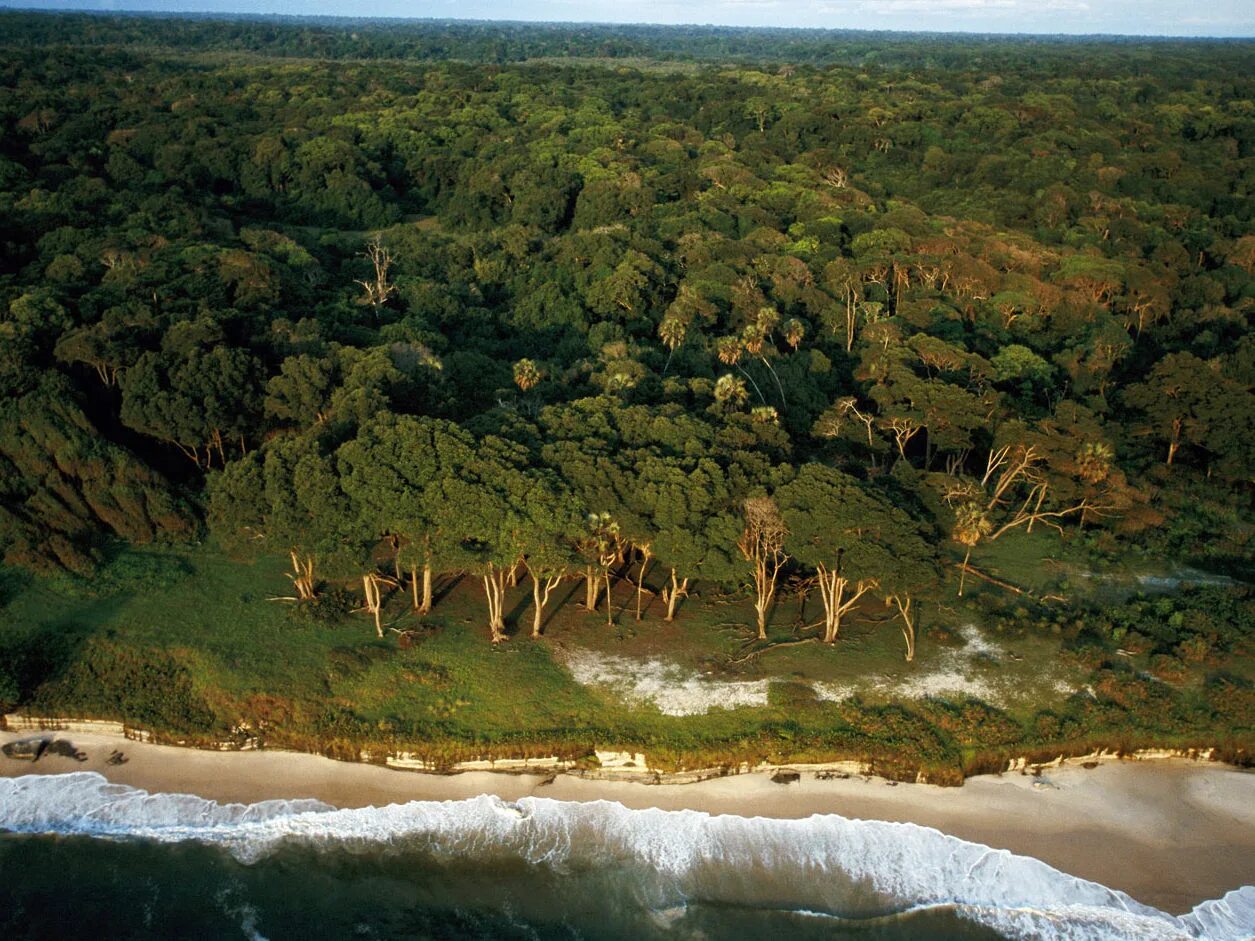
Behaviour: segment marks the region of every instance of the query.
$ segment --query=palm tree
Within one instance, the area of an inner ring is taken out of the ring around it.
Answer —
[[[734,336],[729,336],[718,339],[715,344],[716,355],[721,362],[727,365],[736,365],[739,361],[743,352],[741,339]]]
[[[663,372],[664,377],[668,370],[674,352],[685,340],[687,332],[687,324],[680,316],[669,315],[664,317],[659,326],[658,331],[659,336],[663,343],[669,349],[669,354]]]
[[[959,596],[963,595],[964,582],[972,549],[983,538],[989,535],[992,530],[992,524],[984,508],[975,502],[968,502],[959,506],[955,512],[955,522],[952,531],[952,539],[967,547],[961,571]]]
[[[791,318],[783,324],[783,330],[785,339],[789,346],[796,352],[805,335],[805,325],[798,318]]]
[[[544,376],[543,372],[532,360],[525,358],[515,363],[513,370],[514,381],[521,391],[526,392],[538,385]]]
[[[717,403],[729,409],[734,409],[743,406],[748,400],[748,393],[747,388],[743,380],[730,374],[725,374],[717,380],[714,390],[714,396]]]

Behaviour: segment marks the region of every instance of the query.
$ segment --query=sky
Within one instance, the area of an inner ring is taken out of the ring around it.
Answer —
[[[1255,0],[371,0],[365,3],[342,0],[0,0],[0,6],[35,9],[130,10],[173,12],[258,13],[511,20],[818,27],[827,28],[984,32],[1255,37]]]

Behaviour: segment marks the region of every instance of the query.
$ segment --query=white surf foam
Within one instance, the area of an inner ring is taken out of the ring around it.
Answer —
[[[637,867],[665,881],[677,905],[687,900],[742,902],[747,891],[771,894],[757,901],[856,917],[944,904],[1013,938],[1178,941],[1238,941],[1255,935],[1255,887],[1242,888],[1178,918],[1136,902],[1124,893],[1061,873],[1040,861],[968,842],[913,824],[851,820],[831,814],[798,820],[715,816],[693,811],[631,810],[611,801],[580,803],[528,797],[509,805],[494,797],[338,810],[314,801],[269,801],[254,805],[222,804],[187,795],[155,794],[111,783],[93,771],[0,780],[0,828],[25,833],[51,833],[177,841],[192,840],[219,845],[245,863],[255,862],[291,843],[356,851],[411,849],[449,858],[517,859],[550,867]]]

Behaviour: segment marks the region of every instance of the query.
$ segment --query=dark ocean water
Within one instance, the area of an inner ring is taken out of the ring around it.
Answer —
[[[988,939],[1200,939],[1234,941],[1255,935],[1255,888],[1248,887],[1176,918],[1139,904],[1121,893],[1059,873],[1042,862],[962,841],[923,827],[824,816],[790,821],[623,808],[614,802],[570,803],[533,798],[510,804],[491,797],[338,811],[312,801],[274,801],[253,805],[223,805],[184,795],[149,794],[84,773],[0,781],[0,938],[415,939],[864,939],[868,941],[984,941]]]

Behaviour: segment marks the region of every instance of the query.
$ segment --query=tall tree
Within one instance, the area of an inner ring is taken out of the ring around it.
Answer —
[[[911,531],[911,523],[884,498],[850,476],[821,464],[803,464],[795,478],[775,492],[788,532],[785,544],[791,558],[813,569],[825,611],[823,641],[830,644],[837,640],[843,616],[855,607],[864,596],[880,588],[881,580],[897,566],[892,547]]]
[[[744,525],[738,547],[743,559],[751,565],[755,594],[754,604],[757,620],[758,640],[765,640],[767,617],[776,592],[779,575],[788,557],[784,550],[788,529],[776,503],[771,497],[758,496],[747,499],[743,505]]]

